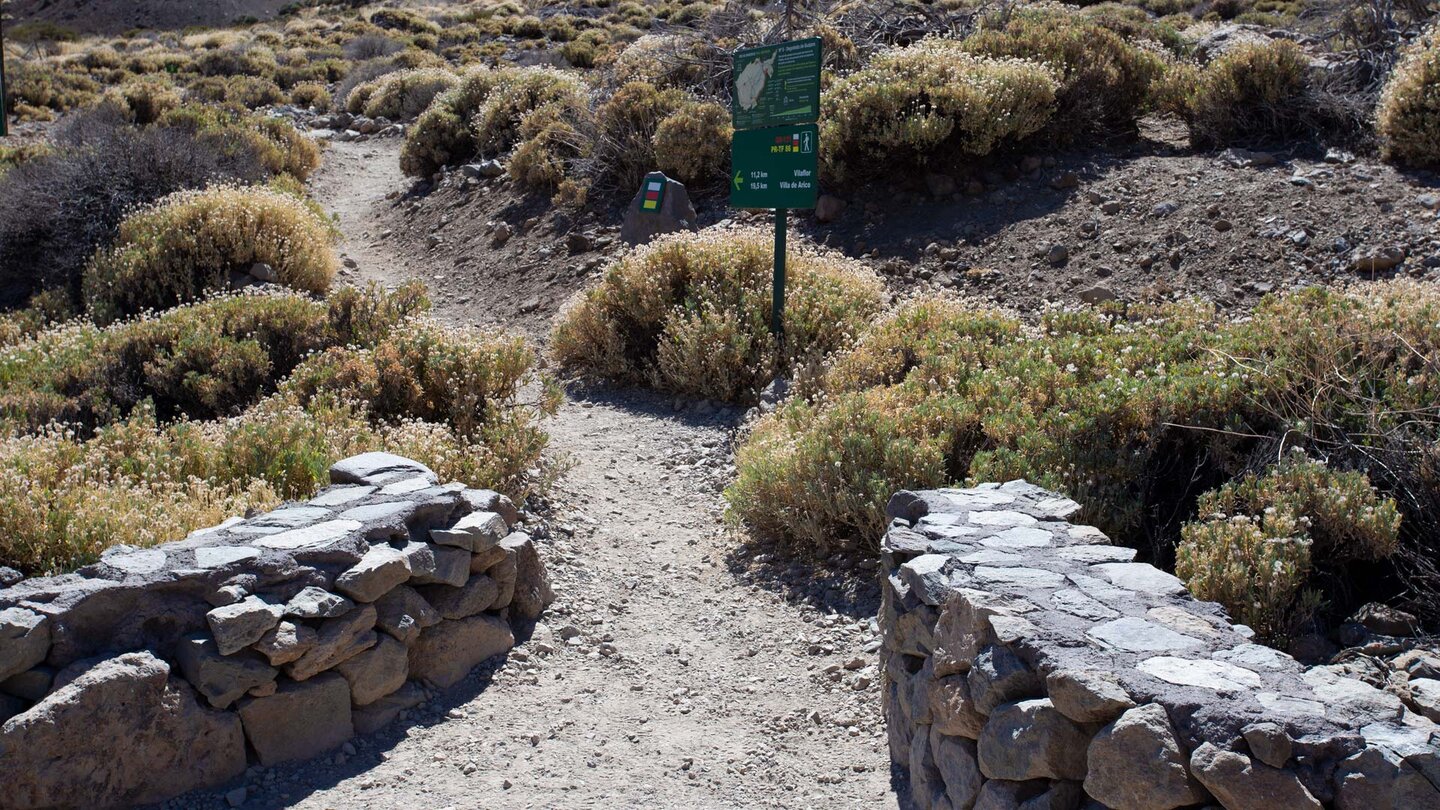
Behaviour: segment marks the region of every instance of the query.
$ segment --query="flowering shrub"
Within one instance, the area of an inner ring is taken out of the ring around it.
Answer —
[[[1440,166],[1440,26],[1436,26],[1409,47],[1387,83],[1377,112],[1378,128],[1386,158],[1407,165],[1435,168]]]
[[[727,175],[729,167],[731,141],[733,136],[728,109],[716,102],[688,101],[659,123],[652,138],[654,165],[671,176],[687,184],[700,182]]]
[[[550,349],[565,369],[628,384],[652,384],[665,390],[729,401],[748,401],[779,372],[804,368],[845,345],[884,304],[880,281],[863,267],[831,254],[793,249],[787,256],[787,291],[784,354],[778,357],[770,328],[773,237],[760,231],[671,235],[634,251],[611,266],[598,286],[579,295],[569,306],[555,332]]]
[[[1038,5],[1016,11],[1001,22],[991,23],[964,40],[964,48],[974,54],[1035,60],[1052,68],[1060,79],[1053,122],[1069,136],[1085,131],[1132,128],[1147,108],[1151,84],[1163,73],[1165,65],[1158,43],[1140,36],[1141,28],[1125,37],[1103,24],[1107,18],[1093,19],[1084,12],[1066,7]]]
[[[349,112],[374,117],[383,117],[393,120],[408,120],[417,117],[428,108],[436,96],[454,86],[459,79],[453,72],[442,68],[421,68],[390,73],[353,89],[346,98],[346,106]]]
[[[999,59],[970,54],[962,42],[932,39],[911,46],[891,49],[876,55],[866,67],[833,83],[822,98],[821,145],[824,172],[835,181],[846,182],[890,168],[911,168],[925,165],[933,156],[984,156],[1000,146],[1015,143],[1043,128],[1050,121],[1060,84],[1049,68],[1033,62],[1008,58]]]
[[[1245,473],[1252,458],[1274,455],[1279,444],[1324,454],[1336,469],[1365,471],[1384,497],[1394,496],[1414,531],[1402,534],[1395,557],[1434,558],[1432,505],[1440,502],[1440,481],[1431,447],[1440,428],[1440,380],[1432,361],[1440,350],[1440,294],[1422,284],[1394,282],[1347,293],[1314,289],[1266,299],[1248,319],[1230,321],[1199,302],[1112,310],[1050,310],[1033,329],[1002,313],[936,300],[916,301],[885,320],[837,358],[809,398],[796,399],[759,422],[737,453],[737,477],[727,493],[733,516],[760,531],[821,548],[837,543],[875,541],[884,529],[884,501],[896,490],[957,482],[1025,479],[1066,493],[1086,507],[1082,518],[1168,565],[1180,528],[1200,494]],[[1381,557],[1389,546],[1383,514],[1373,526],[1354,509],[1330,510],[1303,498],[1296,514],[1312,519],[1311,537],[1359,557]],[[1416,593],[1434,593],[1438,583],[1423,565],[1400,572]],[[1301,486],[1292,471],[1281,485],[1304,494],[1337,480],[1333,475]],[[1251,498],[1248,487],[1237,487],[1234,498]]]
[[[1261,476],[1248,474],[1200,497],[1197,507],[1198,520],[1184,525],[1176,556],[1176,571],[1196,597],[1222,603],[1236,620],[1248,625],[1269,642],[1282,642],[1304,626],[1320,602],[1320,591],[1308,586],[1316,568],[1340,574],[1350,562],[1385,559],[1397,550],[1401,517],[1394,500],[1380,498],[1363,472],[1335,472],[1297,452]]]
[[[331,247],[332,234],[326,223],[301,201],[289,195],[261,188],[222,187],[205,191],[177,193],[123,221],[113,247],[98,252],[87,268],[83,282],[84,296],[91,316],[102,324],[150,309],[161,309],[197,299],[208,292],[227,288],[230,271],[246,272],[258,262],[271,266],[278,283],[296,290],[325,292],[338,264]]]

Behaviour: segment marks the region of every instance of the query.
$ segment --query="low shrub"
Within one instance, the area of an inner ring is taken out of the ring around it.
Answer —
[[[325,84],[318,82],[301,82],[292,87],[290,100],[292,104],[302,108],[311,108],[317,110],[324,110],[330,107],[332,102],[331,96]]]
[[[428,108],[436,96],[454,86],[458,80],[457,76],[447,69],[425,68],[390,73],[377,80],[372,88],[361,87],[352,92],[347,100],[347,109],[353,113],[362,113],[369,117],[383,117],[393,120],[409,120],[418,116]]]
[[[447,165],[459,165],[480,153],[501,154],[519,142],[524,118],[552,104],[581,110],[588,105],[583,81],[572,75],[548,68],[479,68],[465,73],[456,85],[438,96],[407,132],[401,158],[402,169],[413,176],[427,176]],[[529,129],[545,129],[536,122]],[[558,117],[552,111],[547,120]]]
[[[163,421],[179,418],[208,419],[235,414],[272,392],[311,353],[338,346],[373,347],[406,318],[424,311],[428,305],[420,289],[409,285],[391,293],[345,288],[323,303],[290,293],[222,297],[173,309],[159,315],[100,328],[85,320],[36,334],[70,315],[60,302],[40,297],[23,314],[29,323],[15,326],[24,331],[0,357],[0,424],[7,429],[34,430],[52,422],[62,422],[83,432],[124,419],[145,401]]]
[[[1440,27],[1433,27],[1428,33],[1410,46],[1385,86],[1377,113],[1377,125],[1386,159],[1414,167],[1440,168]]]
[[[1158,43],[1144,41],[1132,42],[1079,10],[1039,6],[1015,11],[990,27],[984,27],[963,41],[964,49],[978,55],[1036,60],[1052,68],[1060,80],[1054,116],[1058,136],[1070,137],[1090,131],[1133,129],[1138,118],[1146,112],[1152,83],[1163,74],[1165,66]]]
[[[1407,589],[1423,613],[1440,589],[1440,577],[1423,562],[1436,554],[1434,508],[1440,501],[1440,480],[1430,448],[1440,427],[1440,382],[1428,359],[1440,350],[1440,293],[1413,282],[1392,282],[1349,292],[1311,289],[1265,300],[1248,318],[1232,321],[1195,302],[1105,310],[1051,310],[1033,328],[1001,313],[927,299],[904,307],[839,356],[810,396],[797,399],[760,421],[737,452],[737,477],[727,494],[734,517],[757,530],[821,551],[843,543],[872,544],[884,529],[884,501],[897,489],[1022,478],[1065,493],[1085,506],[1081,517],[1165,566],[1172,562],[1182,522],[1195,513],[1197,497],[1251,471],[1254,458],[1275,458],[1278,447],[1302,449],[1348,475],[1366,475],[1383,498],[1393,498],[1406,519],[1388,577],[1379,575],[1347,592],[1327,591],[1339,612],[1358,598]],[[1353,497],[1350,512],[1323,513],[1351,522],[1347,530],[1374,537]],[[1310,500],[1303,509],[1319,532],[1319,508]],[[1396,591],[1374,594],[1399,578]],[[1235,498],[1251,491],[1237,484]]]
[[[229,138],[214,139],[183,127],[161,125],[140,129],[129,125],[111,108],[75,115],[55,131],[53,153],[26,161],[0,176],[0,302],[12,305],[22,303],[39,290],[59,288],[73,293],[78,301],[82,270],[97,248],[108,243],[128,211],[180,190],[200,188],[219,181],[258,182],[269,175],[256,143]]]
[[[1319,124],[1316,103],[1309,76],[1309,59],[1298,45],[1287,40],[1274,40],[1266,43],[1241,43],[1213,60],[1202,70],[1185,98],[1181,111],[1190,129],[1191,139],[1198,147],[1218,147],[1237,142],[1284,139],[1313,133]]]
[[[127,82],[109,91],[106,96],[123,105],[132,121],[137,124],[144,125],[154,123],[165,113],[180,106],[182,99],[181,92],[166,79],[148,78]]]
[[[824,175],[837,182],[851,182],[882,171],[912,169],[926,165],[935,156],[983,156],[1002,146],[1014,144],[1039,131],[1049,122],[1060,86],[1050,70],[1033,62],[977,56],[967,52],[961,42],[932,39],[907,47],[890,49],[877,54],[865,68],[833,82],[822,99],[820,144]]]
[[[652,139],[655,165],[667,174],[688,184],[699,183],[728,175],[732,136],[730,110],[715,102],[687,101],[659,123]]]
[[[240,110],[252,110],[265,106],[279,105],[286,102],[287,96],[273,80],[257,76],[235,75],[223,77],[210,77],[199,79],[188,86],[186,96],[189,100],[223,105]]]
[[[371,14],[369,21],[374,25],[382,29],[402,31],[414,34],[438,34],[442,32],[439,26],[427,19],[414,12],[402,9],[380,9]]]
[[[177,193],[128,218],[120,225],[114,246],[98,252],[85,271],[83,290],[88,312],[102,324],[151,309],[163,309],[196,299],[209,292],[228,288],[230,272],[245,272],[257,262],[271,266],[278,283],[293,289],[317,293],[326,291],[338,265],[331,246],[332,232],[304,203],[289,195],[258,188],[221,187],[205,191]]]
[[[657,86],[687,89],[700,85],[708,76],[707,61],[715,58],[715,46],[693,36],[678,34],[644,35],[626,47],[614,60],[613,68],[616,81],[621,84],[639,81]]]
[[[45,110],[62,112],[90,105],[99,98],[100,85],[86,74],[55,68],[48,64],[22,62],[7,63],[7,84],[5,101],[11,111],[23,117],[37,117],[34,113]],[[26,110],[34,111],[26,116]]]
[[[189,132],[221,152],[245,155],[259,164],[269,175],[287,174],[303,182],[320,165],[319,147],[283,119],[193,104],[180,107],[162,115],[159,124]]]
[[[750,401],[775,375],[813,367],[824,357],[845,345],[883,305],[883,288],[877,278],[863,267],[831,254],[792,248],[787,255],[787,293],[782,354],[769,330],[774,238],[757,230],[725,233],[680,234],[664,237],[623,257],[609,268],[599,285],[581,294],[569,305],[554,333],[550,349],[561,366],[569,371],[626,384],[647,384],[673,392],[730,401]]]
[[[1223,604],[1234,619],[1251,627],[1268,643],[1281,644],[1306,628],[1323,599],[1314,584],[1316,568],[1339,574],[1352,562],[1382,560],[1397,551],[1401,517],[1394,500],[1379,497],[1364,472],[1337,472],[1296,452],[1260,476],[1248,474],[1202,496],[1197,505],[1198,520],[1183,525],[1176,555],[1176,571],[1196,597]]]

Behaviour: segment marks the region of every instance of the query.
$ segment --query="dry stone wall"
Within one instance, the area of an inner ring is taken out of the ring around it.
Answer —
[[[185,540],[150,549],[112,548],[96,563],[70,575],[22,580],[0,592],[0,808],[99,807],[151,802],[234,779],[254,760],[263,765],[314,757],[383,726],[426,697],[421,685],[449,688],[486,659],[511,649],[516,634],[554,598],[531,537],[513,530],[520,516],[510,500],[492,491],[440,484],[432,471],[416,462],[379,452],[343,460],[329,470],[333,485],[309,501],[194,533]]]
[[[1191,598],[1178,578],[1134,560],[1134,550],[1114,546],[1094,527],[1069,524],[1078,504],[1024,482],[895,495],[888,506],[892,522],[882,544],[887,570],[881,616],[886,682],[884,705],[892,759],[908,778],[911,805],[926,810],[1074,810],[1081,807],[1139,810],[1218,806],[1233,810],[1435,810],[1440,807],[1440,727],[1409,710],[1394,695],[1345,676],[1340,667],[1304,667],[1284,653],[1253,643],[1250,629],[1230,623],[1219,606]]]

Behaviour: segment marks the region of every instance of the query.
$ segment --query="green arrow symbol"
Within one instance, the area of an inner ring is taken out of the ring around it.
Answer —
[[[742,183],[742,172],[738,171],[734,179],[734,185],[736,190],[741,189]]]

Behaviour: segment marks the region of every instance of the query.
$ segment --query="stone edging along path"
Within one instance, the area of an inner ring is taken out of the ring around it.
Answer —
[[[333,484],[310,501],[193,533],[185,540],[149,549],[112,548],[95,564],[68,575],[25,580],[0,591],[0,808],[98,807],[159,801],[195,788],[220,785],[244,773],[251,758],[265,765],[317,756],[354,736],[377,730],[425,698],[418,681],[443,689],[457,683],[482,661],[511,649],[516,636],[554,597],[531,537],[512,530],[520,515],[510,500],[492,491],[439,484],[436,475],[420,463],[378,452],[340,461],[329,470]]]
[[[1066,522],[1080,505],[1023,481],[972,489],[898,493],[889,503],[891,526],[882,543],[887,570],[881,617],[886,684],[884,706],[892,758],[909,777],[912,804],[925,810],[987,808],[1160,810],[1217,803],[1230,810],[1299,810],[1332,807],[1348,810],[1434,810],[1440,807],[1440,726],[1407,710],[1398,698],[1324,666],[1307,669],[1285,654],[1253,643],[1250,629],[1230,623],[1219,606],[1193,599],[1176,577],[1134,560],[1134,550],[1111,545],[1098,529]]]

